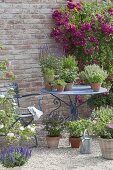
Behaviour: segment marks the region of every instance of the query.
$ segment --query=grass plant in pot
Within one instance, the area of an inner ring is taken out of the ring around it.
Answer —
[[[66,84],[65,87],[65,91],[71,91],[73,87],[74,81],[78,78],[77,75],[77,71],[76,73],[75,69],[71,70],[70,69],[66,69],[64,70],[63,71],[61,77],[65,80]]]
[[[64,121],[57,116],[53,116],[48,118],[44,121],[45,125],[45,129],[47,132],[47,136],[46,138],[48,147],[51,148],[58,148],[60,137],[61,139],[61,132],[63,131],[64,127]]]
[[[51,85],[54,79],[54,78],[59,76],[59,70],[62,70],[62,59],[57,56],[58,55],[52,52],[51,51],[48,47],[44,47],[41,51],[40,56],[40,64],[42,75],[43,75],[45,88],[50,91],[52,90],[52,85]]]
[[[93,133],[97,136],[99,137],[99,144],[101,151],[103,157],[107,159],[113,159],[113,108],[105,107],[101,107],[98,109],[93,111],[92,114],[93,122],[92,120]]]
[[[64,88],[66,84],[64,80],[62,79],[57,79],[55,82],[56,88],[57,86],[57,91],[60,92],[64,91]]]
[[[45,83],[45,87],[48,91],[52,91],[52,83],[54,80],[54,78],[55,74],[53,69],[45,68],[44,71],[44,77]]]
[[[64,57],[62,61],[63,61],[62,67],[64,68],[62,69],[68,69],[73,70],[73,69],[77,70],[78,68],[77,67],[77,63],[74,57],[69,55],[66,57]]]
[[[19,147],[21,146],[17,147],[11,146],[12,147],[8,147],[6,150],[5,148],[1,151],[0,158],[0,162],[4,168],[4,170],[5,170],[6,167],[6,170],[20,170],[24,169],[22,168],[24,164],[26,164],[31,156],[31,149],[30,149],[26,147]]]
[[[69,56],[63,58],[63,65],[62,69],[63,67],[61,77],[62,78],[64,79],[66,83],[65,90],[67,91],[71,91],[75,80],[77,79],[77,70],[78,72],[77,62],[76,62],[74,57],[69,55]]]
[[[90,82],[91,88],[95,91],[99,91],[102,83],[103,83],[103,82],[108,76],[107,71],[103,70],[104,69],[99,66],[95,64],[91,65],[85,66],[84,71],[83,70],[80,74],[80,77],[84,80],[86,80],[89,84]]]
[[[83,134],[85,129],[89,129],[88,128],[90,124],[90,121],[86,119],[79,119],[81,120],[72,121],[68,122],[67,125],[67,130],[69,133],[69,141],[71,145],[72,148],[79,148],[80,147],[81,137]]]

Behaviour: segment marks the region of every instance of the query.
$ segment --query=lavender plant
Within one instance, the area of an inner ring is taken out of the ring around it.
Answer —
[[[1,152],[0,157],[0,161],[3,166],[8,168],[20,166],[24,165],[28,160],[31,156],[31,154],[32,150],[26,147],[15,147],[13,146],[6,149],[3,149]]]

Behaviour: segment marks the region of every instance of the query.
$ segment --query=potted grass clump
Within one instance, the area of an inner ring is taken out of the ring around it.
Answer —
[[[61,120],[59,116],[55,117],[57,116],[53,116],[48,118],[44,121],[45,125],[45,129],[47,132],[47,136],[46,138],[47,142],[47,146],[50,148],[58,148],[60,137],[61,139],[61,132],[63,131],[64,127],[64,121],[62,119]]]
[[[52,82],[54,81],[54,77],[55,75],[54,70],[49,68],[45,68],[44,71],[44,77],[45,83],[45,87],[48,91],[52,91]]]
[[[77,62],[76,62],[74,57],[72,56],[66,56],[68,57],[64,57],[63,60],[63,67],[61,75],[61,78],[65,80],[66,84],[65,87],[65,91],[71,91],[73,87],[74,82],[77,78],[77,73],[78,69],[77,66]]]
[[[45,46],[47,47],[42,47],[42,49],[40,55],[40,64],[42,75],[43,75],[45,88],[49,91],[52,91],[53,86],[53,82],[55,79],[55,77],[59,77],[59,70],[62,70],[62,59],[60,58],[54,53],[48,48],[50,47]]]
[[[64,91],[64,88],[66,84],[64,80],[62,79],[57,79],[55,82],[56,88],[57,86],[57,91],[60,92]]]
[[[6,170],[22,170],[23,165],[26,164],[31,156],[31,149],[30,149],[26,147],[19,147],[21,146],[17,147],[12,146],[10,147],[6,148],[8,149],[4,149],[1,151],[0,158],[0,162],[4,168],[4,170],[5,170],[6,167]]]
[[[101,151],[103,157],[107,159],[113,159],[113,108],[105,107],[101,107],[98,109],[93,111],[92,114],[93,121],[92,122],[93,132],[98,138],[99,136],[99,144]]]
[[[74,83],[74,82],[78,77],[77,76],[77,72],[73,69],[74,70],[65,69],[64,71],[63,69],[62,76],[61,77],[65,80],[66,84],[65,87],[65,91],[71,91],[73,87]]]
[[[102,83],[103,83],[103,82],[108,76],[107,71],[103,70],[104,69],[99,66],[95,64],[92,65],[89,65],[84,68],[84,69],[85,70],[80,73],[80,77],[85,80],[89,83],[90,83],[91,87],[94,91],[99,91]]]
[[[79,148],[80,147],[81,137],[83,134],[86,128],[87,129],[88,129],[90,124],[90,120],[84,119],[79,119],[81,120],[72,121],[68,122],[67,125],[67,130],[69,134],[69,141],[70,143],[72,148]]]

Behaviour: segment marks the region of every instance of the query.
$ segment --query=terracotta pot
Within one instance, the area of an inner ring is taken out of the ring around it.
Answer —
[[[51,83],[46,83],[45,85],[45,89],[49,91],[52,91],[52,88]]]
[[[73,83],[67,83],[65,87],[65,91],[72,91],[73,85]]]
[[[80,146],[81,138],[79,137],[77,138],[73,137],[69,137],[69,143],[71,144],[71,148],[79,148]]]
[[[57,85],[57,91],[60,92],[64,91],[64,87],[59,85]]]
[[[102,157],[106,159],[110,159],[113,160],[113,139],[106,139],[100,138],[99,141],[99,145],[102,153]]]
[[[101,83],[93,83],[92,82],[91,87],[93,90],[94,91],[98,92],[99,91],[101,87]]]
[[[46,137],[48,148],[58,148],[60,137],[50,137],[48,136]]]

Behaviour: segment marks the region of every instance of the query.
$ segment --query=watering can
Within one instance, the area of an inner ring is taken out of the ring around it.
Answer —
[[[81,139],[80,152],[82,154],[90,154],[91,153],[91,149],[92,137],[91,139],[87,130],[85,130],[82,138],[81,137],[82,141]]]

